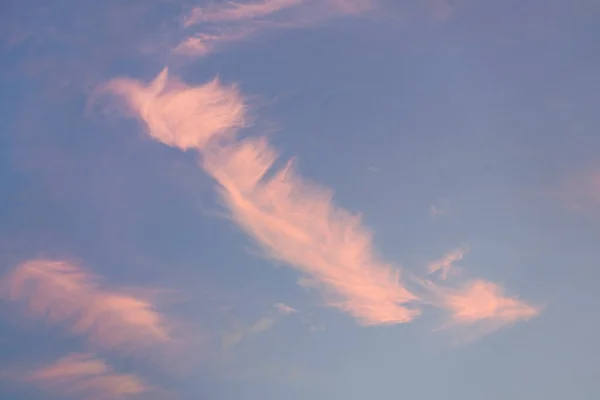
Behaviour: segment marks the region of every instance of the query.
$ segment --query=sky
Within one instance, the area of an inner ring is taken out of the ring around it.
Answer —
[[[156,400],[483,399],[551,400],[600,398],[597,334],[599,330],[600,150],[600,50],[600,4],[594,0],[190,0],[74,1],[7,0],[0,10],[0,398],[19,400]]]

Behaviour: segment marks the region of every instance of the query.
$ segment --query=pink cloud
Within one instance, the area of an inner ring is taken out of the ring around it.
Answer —
[[[207,33],[199,33],[188,37],[183,40],[173,49],[173,53],[186,56],[199,57],[205,56],[211,53],[220,45],[227,43],[243,40],[251,36],[257,29],[249,26],[237,29],[231,27],[223,32]]]
[[[134,375],[117,373],[103,361],[90,354],[75,353],[57,360],[54,364],[29,371],[19,378],[21,381],[39,386],[43,390],[75,399],[94,400],[112,400],[136,398],[142,394],[146,395],[154,389],[144,383],[141,379]]]
[[[440,259],[436,260],[432,262],[428,265],[428,273],[433,274],[440,271],[440,277],[442,280],[446,280],[451,272],[458,272],[456,268],[453,264],[457,261],[461,261],[468,251],[468,248],[460,248],[452,251],[446,254]]]
[[[118,79],[107,86],[124,97],[132,110],[145,122],[149,135],[165,144],[185,150],[196,147],[203,156],[203,168],[219,183],[219,193],[232,218],[264,251],[266,256],[285,263],[305,274],[304,283],[322,289],[330,305],[345,311],[364,324],[389,324],[411,321],[419,312],[406,308],[406,304],[417,299],[400,282],[400,272],[390,265],[377,259],[372,248],[372,233],[362,225],[360,216],[351,213],[335,205],[332,200],[332,192],[304,179],[296,173],[291,163],[281,170],[272,172],[277,154],[264,137],[238,141],[234,140],[234,131],[243,125],[245,107],[236,88],[223,86],[217,81],[191,88],[179,82],[173,85],[167,84],[166,70],[148,86],[131,80]]]
[[[219,37],[215,35],[203,34],[198,34],[200,35],[187,37],[176,46],[173,51],[174,53],[183,55],[200,57],[208,54],[213,51],[215,42],[219,42]]]
[[[541,308],[533,306],[515,297],[506,296],[501,286],[488,281],[478,279],[470,281],[459,289],[438,286],[429,281],[421,281],[430,293],[424,296],[430,299],[431,304],[444,310],[449,313],[449,321],[441,328],[458,327],[470,327],[469,335],[471,339],[479,337],[506,326],[521,321],[526,321],[536,316],[541,312]]]
[[[31,316],[44,319],[56,324],[61,324],[72,334],[84,336],[93,344],[105,348],[128,351],[171,342],[170,330],[164,318],[149,301],[126,294],[103,289],[99,283],[99,279],[89,272],[80,267],[63,261],[33,260],[21,264],[8,276],[2,281],[2,293],[11,300],[25,303]]]
[[[452,313],[452,318],[455,323],[471,324],[483,320],[489,320],[500,321],[504,323],[511,323],[521,320],[526,320],[538,314],[539,310],[515,298],[505,297],[501,287],[493,283],[482,280],[475,280],[468,283],[463,290],[446,292],[443,298],[444,304]]]

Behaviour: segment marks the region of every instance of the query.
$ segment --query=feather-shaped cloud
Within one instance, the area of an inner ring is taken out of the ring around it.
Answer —
[[[419,312],[405,306],[417,298],[400,283],[400,271],[376,257],[372,248],[371,232],[362,225],[360,216],[334,205],[331,191],[308,181],[296,173],[291,163],[281,170],[271,173],[278,155],[265,138],[254,138],[238,141],[234,137],[235,130],[243,125],[245,105],[235,87],[221,85],[217,80],[194,88],[177,81],[174,85],[167,84],[168,75],[165,69],[149,86],[132,80],[117,79],[106,86],[124,97],[129,107],[145,124],[151,137],[167,145],[185,150],[195,148],[202,153],[204,170],[216,180],[222,200],[230,212],[232,218],[264,251],[270,258],[284,262],[308,276],[304,281],[323,290],[330,305],[346,311],[364,324],[385,324],[411,321]]]

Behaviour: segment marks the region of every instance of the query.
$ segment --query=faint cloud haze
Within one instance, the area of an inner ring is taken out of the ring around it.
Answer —
[[[274,305],[275,313],[272,313],[262,318],[251,325],[243,327],[235,331],[227,333],[223,336],[222,343],[223,347],[229,348],[235,346],[246,337],[251,336],[270,330],[281,317],[289,316],[298,312],[298,311],[287,305],[282,303],[278,303]]]
[[[426,0],[427,7],[429,8],[429,12],[434,20],[439,22],[448,20],[454,16],[458,9],[464,5],[465,0]]]
[[[558,184],[556,188],[551,191],[551,196],[558,200],[568,209],[577,212],[587,212],[600,210],[600,168],[589,168],[580,171],[564,179]]]
[[[448,212],[445,210],[440,208],[440,207],[433,205],[431,205],[429,211],[429,213],[430,217],[434,218],[437,217],[444,216],[448,215]]]

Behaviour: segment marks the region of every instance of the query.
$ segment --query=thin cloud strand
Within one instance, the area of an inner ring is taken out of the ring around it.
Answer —
[[[456,267],[454,265],[455,262],[462,260],[469,250],[468,248],[460,248],[452,251],[444,255],[441,259],[431,262],[428,266],[428,273],[431,274],[437,273],[439,271],[441,280],[446,280],[452,272],[456,271]]]

